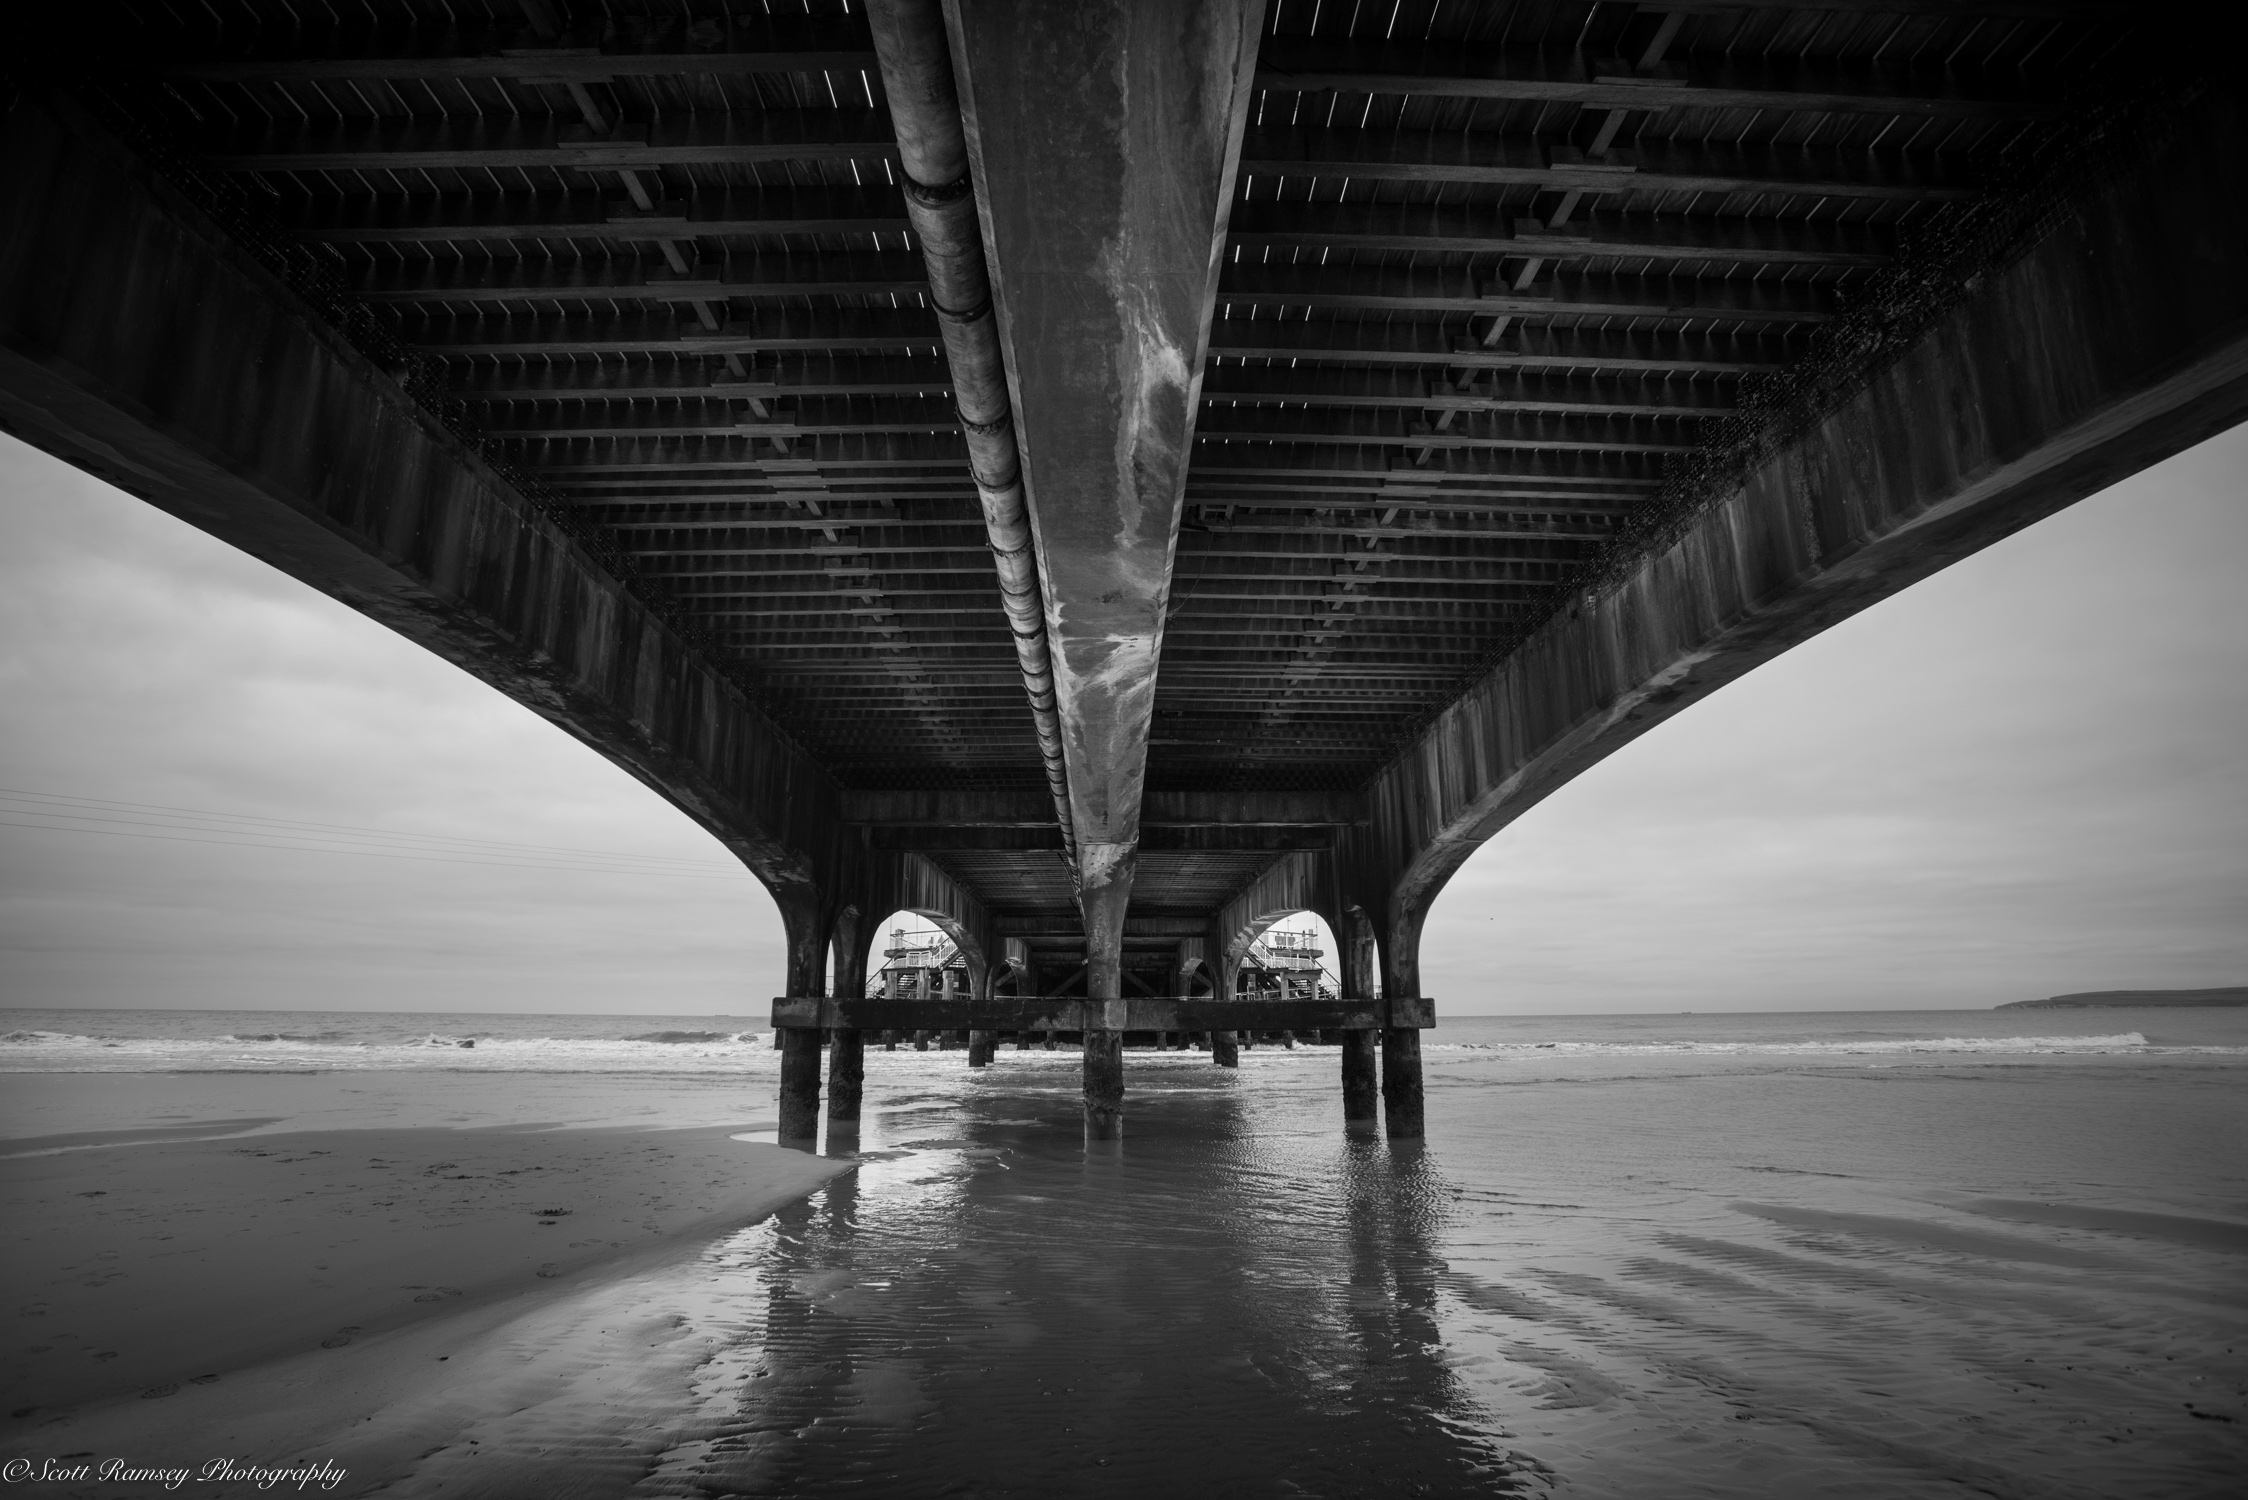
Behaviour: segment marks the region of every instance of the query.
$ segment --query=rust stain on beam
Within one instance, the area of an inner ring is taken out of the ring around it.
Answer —
[[[963,0],[951,12],[961,91],[1023,445],[1070,769],[1071,811],[1087,890],[1130,880],[1171,564],[1210,315],[1262,16],[1261,4],[1048,7]]]

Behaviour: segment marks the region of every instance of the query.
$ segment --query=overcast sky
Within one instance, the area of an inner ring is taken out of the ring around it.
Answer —
[[[1660,727],[1534,809],[1472,859],[1436,906],[1423,945],[1424,986],[1455,1014],[1981,1006],[2079,988],[2248,984],[2248,430],[2180,456],[1843,624]],[[631,778],[530,713],[341,606],[41,453],[0,437],[0,1004],[761,1014],[783,971],[772,903],[712,840]]]

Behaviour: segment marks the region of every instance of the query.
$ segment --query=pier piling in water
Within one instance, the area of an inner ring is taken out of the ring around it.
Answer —
[[[1084,1036],[1084,1105],[1087,1137],[1098,1140],[1113,1139],[1121,1135],[1124,1088],[1122,1031],[1105,1030],[1087,1030]]]
[[[1341,1033],[1341,1078],[1344,1106],[1344,1117],[1347,1122],[1373,1122],[1378,1116],[1377,1033],[1369,1030],[1346,1030]]]
[[[781,1051],[778,1134],[781,1139],[800,1141],[817,1139],[819,1121],[821,1048],[819,1029],[809,1027],[778,1028]]]
[[[1392,1139],[1419,1139],[1425,1135],[1423,1079],[1419,1030],[1390,1026],[1382,1031],[1382,1092],[1386,1134]]]
[[[863,1033],[855,1028],[837,1028],[832,1031],[829,1049],[829,1081],[828,1114],[831,1125],[842,1123],[856,1124],[860,1120],[864,1078]]]

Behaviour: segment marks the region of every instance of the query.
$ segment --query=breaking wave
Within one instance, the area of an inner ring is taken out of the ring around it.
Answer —
[[[2144,1035],[2136,1031],[2094,1036],[2049,1036],[1882,1038],[1807,1040],[1744,1040],[1694,1039],[1630,1041],[1512,1041],[1433,1043],[1433,1050],[1623,1056],[1636,1055],[1830,1055],[1951,1053],[1968,1054],[2009,1053],[2015,1054],[2110,1053],[2146,1050],[2152,1046]]]

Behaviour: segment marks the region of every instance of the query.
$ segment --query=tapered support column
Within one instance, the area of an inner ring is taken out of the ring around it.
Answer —
[[[1088,859],[1080,900],[1087,940],[1087,1028],[1084,1035],[1083,1082],[1086,1131],[1089,1139],[1112,1139],[1121,1135],[1124,1092],[1121,981],[1121,950],[1135,861],[1129,850],[1102,865]]]
[[[968,1062],[971,1067],[982,1068],[992,1061],[996,1048],[996,1033],[988,1030],[971,1030],[968,1035]]]
[[[817,1028],[782,1027],[778,1134],[781,1140],[810,1141],[818,1137],[820,1089],[821,1033]]]

